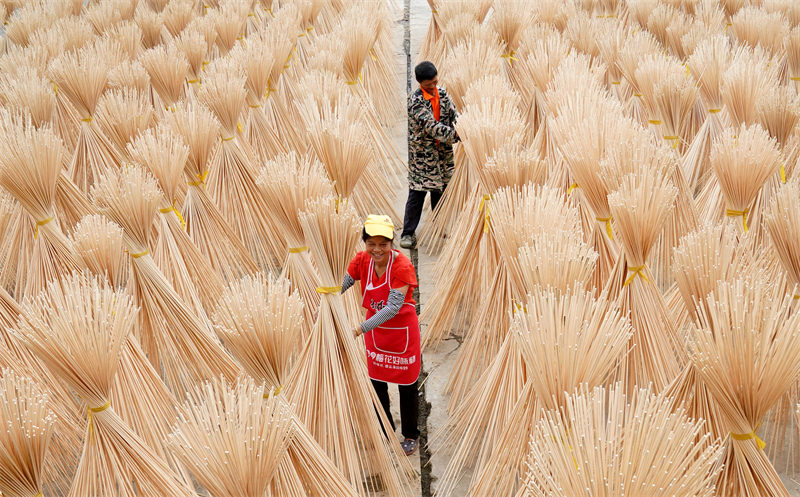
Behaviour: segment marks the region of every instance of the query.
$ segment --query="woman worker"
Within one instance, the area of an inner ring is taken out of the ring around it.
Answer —
[[[351,260],[342,285],[342,293],[351,287],[356,280],[360,280],[363,296],[362,305],[366,310],[366,321],[357,326],[354,332],[356,337],[364,333],[369,377],[394,430],[395,426],[391,413],[387,383],[397,383],[399,391],[402,434],[405,440],[400,444],[407,455],[411,455],[416,450],[419,434],[417,423],[418,411],[417,381],[419,376],[421,359],[419,326],[413,298],[413,290],[417,285],[415,270],[410,260],[398,251],[393,250],[394,226],[390,218],[384,215],[369,215],[364,225],[362,238],[365,243],[365,250],[359,253]]]

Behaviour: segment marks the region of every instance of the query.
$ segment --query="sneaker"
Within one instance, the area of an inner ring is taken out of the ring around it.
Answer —
[[[400,246],[403,248],[408,249],[415,248],[417,240],[415,235],[405,235],[401,237]]]
[[[402,443],[401,441],[401,446],[407,456],[411,455],[416,451],[418,443],[417,439],[404,438],[406,439]]]

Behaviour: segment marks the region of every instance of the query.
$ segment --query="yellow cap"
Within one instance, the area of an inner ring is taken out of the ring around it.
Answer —
[[[382,236],[391,240],[394,236],[394,226],[392,221],[389,216],[383,215],[379,215],[369,214],[365,222],[364,228],[368,236]]]

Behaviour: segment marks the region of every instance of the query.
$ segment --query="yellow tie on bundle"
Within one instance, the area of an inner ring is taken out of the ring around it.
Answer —
[[[322,294],[336,294],[341,292],[341,286],[332,286],[330,287],[316,287],[316,292]]]
[[[613,240],[613,233],[611,227],[611,216],[607,217],[596,217],[596,220],[600,222],[604,222],[605,224],[607,234],[609,238],[609,239]]]
[[[731,217],[735,217],[742,216],[742,221],[743,227],[745,232],[748,232],[748,227],[746,222],[746,218],[749,208],[742,210],[726,209],[726,215]]]
[[[92,414],[101,412],[107,409],[110,405],[110,399],[106,403],[101,406],[95,408],[87,407],[87,412],[88,416],[89,426],[90,437],[93,437],[93,418]]]
[[[490,222],[489,209],[488,205],[486,202],[491,199],[491,195],[486,194],[488,195],[484,195],[479,206],[479,210],[484,210],[484,233],[489,233],[489,220]]]
[[[632,273],[625,282],[623,286],[629,285],[637,275],[638,275],[648,283],[650,283],[650,281],[647,277],[643,272],[645,265],[634,267],[628,267],[628,271],[632,272]]]
[[[745,434],[736,434],[732,432],[730,434],[732,438],[738,441],[746,441],[754,438],[760,450],[764,450],[766,443],[755,434],[755,431]]]

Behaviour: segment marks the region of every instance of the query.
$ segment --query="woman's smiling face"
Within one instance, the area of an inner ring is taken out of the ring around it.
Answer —
[[[380,266],[387,264],[392,248],[392,240],[382,236],[371,236],[365,240],[365,244],[366,252],[371,256],[374,263]]]

